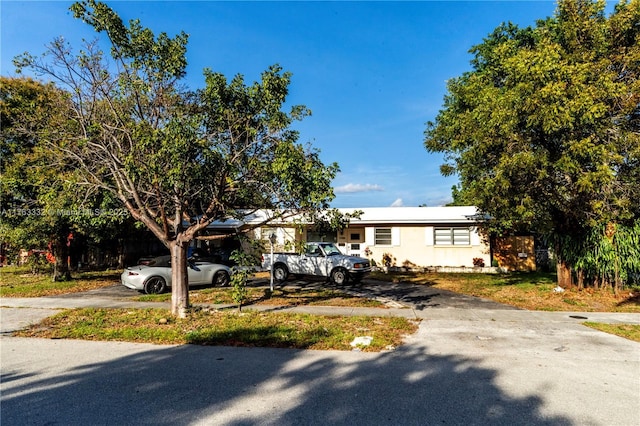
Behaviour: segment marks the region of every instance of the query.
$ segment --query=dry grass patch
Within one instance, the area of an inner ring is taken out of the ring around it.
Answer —
[[[350,307],[363,307],[386,308],[384,304],[378,301],[348,294],[337,290],[323,289],[292,289],[283,288],[279,289],[275,289],[273,293],[265,295],[265,297],[254,301],[254,304],[284,306],[327,306]]]
[[[636,313],[640,312],[640,291],[636,288],[627,289],[616,295],[609,289],[596,290],[592,289],[581,289],[574,288],[561,293],[553,292],[556,285],[556,278],[554,274],[534,273],[486,274],[404,273],[391,273],[387,274],[376,272],[372,278],[388,281],[401,281],[417,283],[469,295],[488,299],[524,309],[551,311],[615,312],[625,312]]]
[[[25,337],[84,339],[86,340],[108,340],[165,344],[190,344],[330,350],[352,350],[351,343],[356,336],[373,336],[371,345],[361,350],[374,352],[394,348],[402,344],[404,338],[417,330],[418,323],[404,318],[386,317],[331,317],[302,314],[247,312],[242,313],[211,310],[195,310],[186,320],[169,317],[169,311],[162,309],[90,309],[66,310],[14,335]]]
[[[384,304],[378,301],[348,294],[337,290],[327,289],[277,288],[272,292],[262,287],[247,287],[247,299],[243,306],[258,305],[267,305],[291,307],[296,306],[328,306],[351,307],[364,307],[387,308]],[[200,304],[235,304],[229,288],[202,288],[190,290],[190,302]],[[148,301],[165,302],[170,301],[171,295],[168,293],[159,295],[142,295],[135,299],[139,301]]]

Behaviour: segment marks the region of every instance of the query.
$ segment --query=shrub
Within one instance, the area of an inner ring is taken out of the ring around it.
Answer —
[[[473,265],[476,267],[484,267],[485,265],[485,263],[483,259],[481,258],[473,258]]]
[[[229,258],[239,266],[233,268],[231,276],[232,296],[233,300],[238,304],[238,310],[241,311],[243,304],[247,297],[247,290],[246,285],[249,278],[253,275],[253,271],[250,267],[252,262],[251,256],[241,250],[234,250]]]
[[[382,263],[384,267],[390,267],[395,266],[396,260],[396,258],[392,256],[392,255],[388,253],[384,253],[382,256]]]
[[[408,259],[404,261],[402,265],[405,268],[409,268],[407,269],[415,268],[417,265],[409,260]]]

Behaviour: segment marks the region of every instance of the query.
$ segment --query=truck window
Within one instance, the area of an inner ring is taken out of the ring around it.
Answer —
[[[321,250],[318,244],[310,244],[306,246],[305,254],[310,255],[314,255],[316,256],[321,255]]]
[[[332,243],[328,243],[326,244],[322,244],[322,247],[324,251],[327,256],[335,255],[339,255],[342,254],[338,248],[333,244]]]

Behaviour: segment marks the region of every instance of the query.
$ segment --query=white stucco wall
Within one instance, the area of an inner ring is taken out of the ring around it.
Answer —
[[[392,244],[383,246],[375,245],[375,227],[364,227],[365,241],[361,245],[361,251],[363,255],[366,247],[372,252],[370,258],[374,259],[378,265],[381,265],[383,253],[388,253],[396,258],[396,266],[402,266],[405,261],[411,262],[417,266],[425,267],[430,266],[452,266],[456,267],[463,266],[472,267],[474,258],[482,258],[486,266],[490,266],[490,259],[489,246],[482,241],[476,227],[470,227],[470,245],[434,245],[434,226],[391,226],[392,232]],[[351,229],[346,230],[348,236]]]

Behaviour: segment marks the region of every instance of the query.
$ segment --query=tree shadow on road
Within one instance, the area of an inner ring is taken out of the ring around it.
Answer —
[[[410,345],[389,353],[374,353],[251,348],[136,345],[98,342],[60,341],[33,339],[28,342],[30,352],[37,359],[31,360],[4,346],[11,359],[3,355],[1,412],[3,424],[60,424],[71,425],[104,424],[150,424],[159,425],[214,424],[237,425],[264,424],[290,425],[301,424],[361,425],[382,424],[465,424],[572,425],[568,417],[541,415],[543,401],[538,394],[520,398],[508,395],[496,382],[497,372],[480,366],[479,360],[458,356],[429,354],[423,345]],[[13,345],[23,339],[11,339],[2,343]],[[97,362],[85,361],[93,357],[102,359]]]

